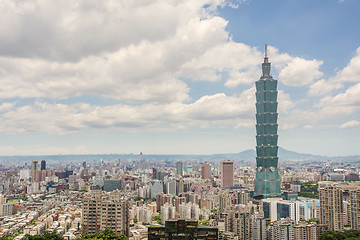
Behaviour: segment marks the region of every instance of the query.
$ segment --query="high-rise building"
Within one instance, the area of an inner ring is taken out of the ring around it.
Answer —
[[[2,195],[0,193],[0,217],[9,216],[7,215],[12,215],[13,213],[13,207],[14,207],[12,203],[7,203],[7,202],[6,198]]]
[[[247,191],[239,191],[235,193],[235,196],[236,204],[246,204],[244,205],[248,204],[249,200],[249,195]]]
[[[129,208],[129,204],[127,201],[118,199],[116,200],[107,200],[102,202],[101,205],[102,212],[101,213],[101,221],[100,228],[101,230],[110,229],[116,233],[118,234],[122,234],[126,236],[129,236],[130,219]]]
[[[322,233],[327,231],[327,227],[324,225],[317,224],[313,222],[314,223],[309,223],[301,221],[297,224],[299,225],[294,226],[294,240],[319,240]]]
[[[360,189],[356,189],[358,190],[351,190],[349,191],[350,199],[350,206],[351,224],[351,228],[354,230],[360,230]]]
[[[82,164],[82,167],[86,169],[87,165],[85,160]]]
[[[161,207],[161,220],[164,221],[170,220],[175,218],[175,206],[171,205],[173,204],[166,203],[162,206]]]
[[[272,240],[293,240],[294,238],[294,222],[288,219],[281,219],[280,221],[274,222],[272,226],[270,226],[269,231],[269,235],[267,238],[267,239]]]
[[[254,213],[252,216],[251,227],[251,232],[252,238],[250,239],[257,240],[265,240],[266,238],[266,222],[264,216],[263,218],[263,214],[258,213]]]
[[[92,190],[89,196],[85,196],[82,201],[83,205],[83,214],[82,218],[83,226],[83,233],[88,234],[98,232],[104,230],[108,228],[112,230],[118,234],[123,234],[129,237],[130,218],[129,209],[129,205],[128,201],[121,199],[119,192],[115,191],[111,193],[107,196],[102,196],[102,190]]]
[[[226,212],[225,223],[225,230],[228,232],[234,232],[238,237],[238,239],[250,239],[251,237],[251,225],[252,221],[251,216],[251,209],[241,205],[238,205]]]
[[[327,186],[323,188],[320,188],[319,192],[320,206],[320,218],[321,224],[326,224],[329,228],[329,230],[334,231],[344,231],[344,226],[343,221],[344,223],[343,212],[343,190],[338,186],[334,185],[332,186]]]
[[[40,170],[46,170],[46,160],[42,160],[41,162],[41,166]]]
[[[210,164],[206,163],[205,163],[201,165],[201,178],[204,179],[210,179]]]
[[[33,160],[32,163],[32,180],[33,182],[36,181],[37,175],[38,175],[37,173],[38,169],[39,171],[38,160]]]
[[[230,187],[234,185],[234,162],[230,160],[224,160],[222,161],[221,162],[221,187]]]
[[[270,75],[271,63],[269,63],[267,55],[267,47],[265,44],[265,55],[264,62],[262,65],[262,76],[256,83],[256,133],[257,131],[256,140],[257,144],[256,149],[257,154],[256,161],[257,163],[256,174],[254,196],[265,197],[263,198],[272,197],[277,197],[281,196],[280,183],[278,169],[278,148],[277,144],[278,140],[277,130],[278,128],[277,119],[278,115],[277,110],[277,81]]]
[[[181,162],[177,162],[176,165],[176,174],[177,174],[181,176],[183,175],[183,163]]]
[[[156,196],[157,194],[163,192],[163,182],[160,180],[155,180],[151,182],[150,188],[150,192],[151,198],[157,197]]]

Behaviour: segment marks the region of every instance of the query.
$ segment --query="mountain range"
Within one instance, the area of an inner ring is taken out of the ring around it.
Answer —
[[[27,156],[0,156],[0,162],[7,165],[10,163],[15,164],[20,163],[29,162],[35,159],[41,160],[45,158],[49,163],[54,162],[70,162],[93,161],[98,161],[101,159],[105,161],[124,160],[135,160],[139,159],[139,154],[85,154],[83,155],[49,155]],[[247,162],[255,160],[256,156],[255,150],[247,150],[237,153],[230,153],[206,155],[166,155],[144,154],[144,157],[149,160],[209,160],[214,161],[228,159]],[[360,160],[360,155],[330,157],[296,152],[287,150],[283,148],[279,148],[279,162],[298,160],[296,161],[333,161],[356,162]]]

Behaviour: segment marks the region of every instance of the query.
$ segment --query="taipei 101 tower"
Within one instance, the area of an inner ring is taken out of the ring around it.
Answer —
[[[277,147],[278,137],[277,133],[278,127],[277,120],[278,116],[277,109],[277,81],[270,75],[271,63],[269,63],[267,53],[267,45],[265,45],[265,54],[264,63],[262,63],[262,76],[256,83],[256,144],[257,142],[256,151],[257,155],[256,160],[257,166],[255,184],[254,197],[266,198],[271,197],[277,197],[281,196],[280,183],[278,169],[278,145]]]

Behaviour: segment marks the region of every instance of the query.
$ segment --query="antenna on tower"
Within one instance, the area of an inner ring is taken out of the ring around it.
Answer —
[[[267,58],[267,44],[265,44],[265,58]]]

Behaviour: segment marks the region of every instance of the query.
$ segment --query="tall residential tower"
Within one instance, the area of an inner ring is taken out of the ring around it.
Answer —
[[[262,63],[262,76],[256,83],[256,133],[257,131],[256,140],[257,143],[256,150],[257,155],[256,160],[257,163],[256,174],[254,196],[265,197],[263,198],[281,196],[280,183],[278,169],[278,148],[277,144],[278,140],[277,130],[278,128],[277,119],[278,115],[277,110],[277,81],[270,75],[271,63],[269,63],[267,53],[267,45],[265,45],[265,54],[264,63]]]

